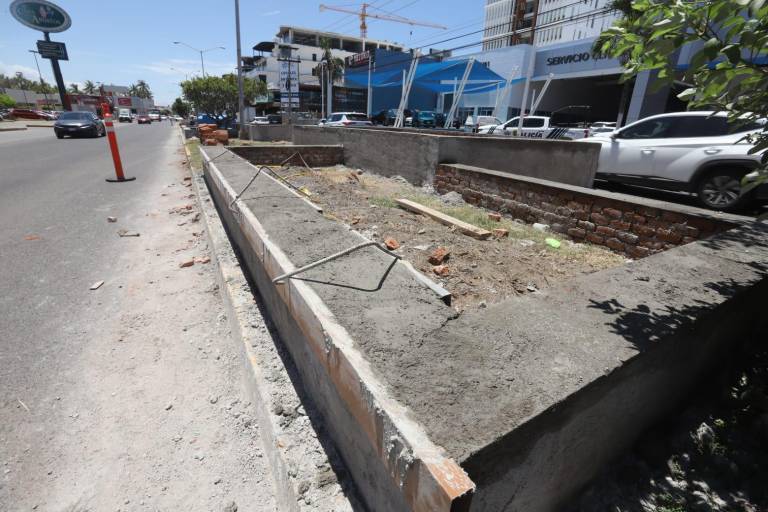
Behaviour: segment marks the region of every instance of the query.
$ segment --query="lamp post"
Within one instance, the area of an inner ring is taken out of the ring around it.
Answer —
[[[246,139],[248,134],[245,124],[245,117],[244,94],[243,84],[242,65],[240,27],[239,0],[235,0],[236,41],[238,93],[239,123],[239,135],[240,139]]]
[[[171,67],[168,69],[175,71],[184,75],[185,76],[185,80],[189,80],[189,76],[190,74],[177,68]]]
[[[192,46],[186,43],[179,41],[174,41],[173,44],[185,46],[199,53],[200,55],[202,75],[205,77],[203,54],[210,51],[219,49],[224,50],[227,48],[221,46],[213,47],[206,49],[199,49]]]
[[[34,50],[29,50],[29,52],[33,54],[36,65],[38,71],[41,87],[42,88],[46,103],[46,106],[50,108],[50,102],[47,93],[47,89],[44,83],[37,58],[38,51]]]

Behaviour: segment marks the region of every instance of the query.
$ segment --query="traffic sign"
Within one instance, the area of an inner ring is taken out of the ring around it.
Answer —
[[[14,0],[10,6],[10,12],[15,19],[26,26],[33,29],[49,33],[52,32],[61,32],[67,30],[71,25],[71,18],[62,8],[46,0]]]
[[[47,41],[43,40],[37,40],[37,48],[42,58],[64,60],[68,60],[68,56],[65,44],[62,42]]]

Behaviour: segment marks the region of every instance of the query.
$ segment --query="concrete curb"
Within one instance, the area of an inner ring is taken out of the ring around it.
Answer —
[[[391,481],[386,483],[396,488],[400,498],[413,512],[462,511],[468,509],[475,486],[463,469],[445,454],[442,448],[433,444],[420,424],[413,419],[405,407],[390,396],[384,384],[379,381],[347,332],[336,320],[323,302],[308,285],[300,281],[291,280],[273,289],[305,340],[307,357],[313,356],[349,413],[357,435],[371,445],[364,450],[374,452],[376,457],[367,464],[380,464]],[[224,206],[234,202],[232,217],[262,267],[268,279],[295,269],[288,257],[269,237],[254,214],[239,200],[234,201],[236,192],[223,176],[211,158],[200,148],[208,179]],[[376,487],[370,486],[368,492],[380,492],[375,496],[368,496],[369,501],[389,497],[377,482]]]
[[[307,408],[306,400],[302,400],[292,381],[295,370],[286,367],[271,333],[269,322],[263,316],[240,266],[201,173],[191,170],[193,187],[196,193],[212,252],[212,262],[217,268],[217,278],[234,339],[241,343],[246,383],[259,425],[264,451],[268,459],[276,489],[276,500],[281,511],[305,512],[309,511],[348,512],[364,510],[349,485],[340,483],[332,468],[340,468],[340,457],[325,443],[324,434],[317,432],[312,424],[313,411],[307,410],[305,415],[298,412],[302,407]],[[189,159],[189,150],[183,145]]]
[[[0,127],[0,132],[11,131],[23,131],[28,129],[25,127],[18,127],[4,128]]]
[[[29,124],[25,125],[29,128],[31,127],[48,128],[53,128],[53,124],[48,125],[42,124]]]

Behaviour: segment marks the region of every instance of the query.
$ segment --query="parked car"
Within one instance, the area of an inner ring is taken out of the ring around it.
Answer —
[[[152,122],[151,118],[147,115],[146,114],[142,114],[137,117],[137,124],[151,124]]]
[[[370,119],[372,123],[376,125],[393,126],[395,122],[397,115],[397,109],[390,109],[386,110],[382,110],[373,115]],[[412,111],[408,109],[404,109],[404,120],[413,115]]]
[[[268,117],[269,124],[282,124],[282,115],[280,114],[270,114],[266,116]]]
[[[332,113],[323,126],[334,127],[342,127],[365,126],[372,126],[373,124],[364,113],[342,112],[340,113]]]
[[[97,115],[91,112],[63,112],[59,117],[54,124],[54,131],[57,138],[61,139],[66,135],[74,136],[85,135],[93,137],[98,137],[106,135],[105,125]]]
[[[17,108],[13,108],[10,112],[13,117],[20,119],[45,120],[55,120],[54,116],[41,111],[28,109]]]
[[[744,136],[764,129],[767,120],[745,123],[728,123],[726,113],[700,112],[683,112],[656,115],[640,120],[608,134],[603,133],[581,140],[602,145],[596,177],[611,181],[652,187],[662,189],[694,193],[702,205],[713,210],[730,211],[738,209],[754,199],[768,199],[768,187],[762,186],[742,195],[742,179],[759,166],[761,154],[747,154],[752,145]]]
[[[612,132],[616,130],[616,122],[595,122],[590,125],[590,130],[591,134],[606,133]]]
[[[502,125],[503,123],[501,120],[493,116],[480,116],[474,117],[470,115],[466,119],[464,123],[464,130],[469,132],[473,132],[478,131],[484,127]]]
[[[431,128],[435,128],[436,124],[436,116],[434,112],[430,111],[419,111],[414,114],[413,118],[412,125],[416,127]]]
[[[250,124],[259,125],[269,125],[270,123],[269,118],[266,116],[261,116],[259,117],[255,117],[250,123]]]
[[[532,138],[551,139],[561,139],[572,140],[581,139],[589,136],[591,131],[587,128],[582,128],[554,125],[551,118],[547,116],[524,116],[521,133],[518,135],[519,117],[515,117],[499,125],[487,125],[477,130],[479,134],[518,136]]]

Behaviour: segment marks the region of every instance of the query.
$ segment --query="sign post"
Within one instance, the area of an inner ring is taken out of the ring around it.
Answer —
[[[43,58],[50,59],[54,76],[59,92],[61,102],[64,110],[70,111],[71,107],[59,65],[59,60],[68,60],[64,43],[50,41],[50,33],[62,32],[71,27],[71,18],[62,8],[46,0],[14,0],[10,6],[10,12],[17,21],[30,28],[42,31],[44,35],[44,41],[38,41],[38,50]]]
[[[115,133],[112,115],[110,111],[110,105],[104,102],[101,106],[104,117],[104,121],[108,140],[115,169],[116,179],[108,178],[105,180],[108,182],[124,182],[136,180],[135,176],[126,178],[124,175]]]

